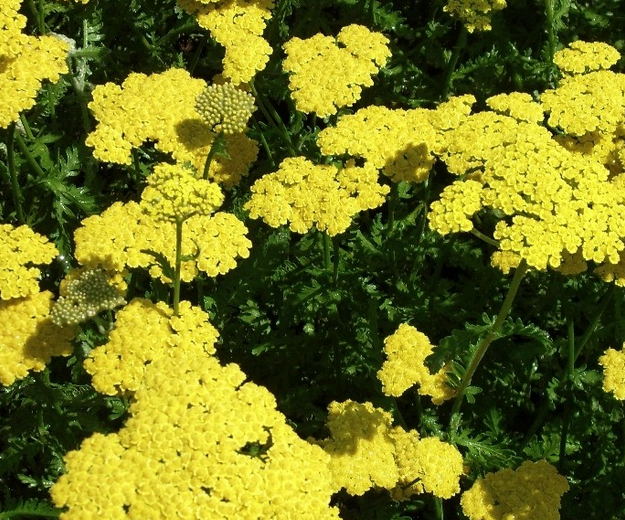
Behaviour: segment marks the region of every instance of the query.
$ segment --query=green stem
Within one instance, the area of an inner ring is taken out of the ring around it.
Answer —
[[[434,507],[435,505],[436,520],[444,520],[444,516],[443,503],[441,498],[433,495]]]
[[[37,176],[41,178],[45,177],[45,173],[36,161],[33,156],[30,152],[20,134],[17,131],[15,134],[15,140],[21,153],[24,155],[28,163],[35,172]]]
[[[461,52],[466,45],[468,32],[465,26],[463,25],[460,30],[456,43],[453,49],[452,54],[448,63],[445,79],[441,93],[441,100],[445,101],[448,97],[452,82],[454,72]]]
[[[292,140],[289,132],[281,118],[270,103],[267,107],[263,99],[256,90],[254,82],[250,81],[249,86],[258,104],[259,108],[267,120],[282,136],[292,156],[298,155],[296,148]]]
[[[215,155],[219,149],[224,147],[226,143],[226,139],[222,130],[217,135],[213,141],[205,163],[202,177],[204,180],[208,179],[210,168],[212,161]]]
[[[176,227],[175,261],[173,288],[173,310],[174,316],[178,316],[179,312],[181,277],[182,249],[182,234],[183,220],[177,219],[175,223]]]
[[[398,182],[392,182],[391,184],[389,197],[388,210],[387,236],[390,235],[393,231],[395,219],[395,212],[399,194],[398,193]]]
[[[340,260],[340,240],[339,236],[332,237],[333,251],[333,283],[336,285],[338,281],[339,266]]]
[[[597,308],[597,311],[590,324],[582,336],[576,347],[573,362],[577,360],[586,344],[599,324],[600,319],[612,298],[615,292],[615,285],[611,284],[606,293],[603,300]]]
[[[479,365],[491,343],[496,340],[504,322],[510,311],[522,280],[528,268],[527,263],[522,259],[516,270],[503,303],[501,307],[494,323],[488,332],[481,341],[464,375],[458,390],[451,412],[450,429],[454,432],[459,421],[459,411],[464,398],[465,393]]]
[[[331,249],[330,245],[331,239],[329,235],[325,232],[322,232],[323,240],[324,262],[324,267],[328,272],[332,268],[331,253]]]
[[[23,197],[21,191],[18,180],[18,174],[15,162],[15,154],[14,147],[16,131],[16,123],[11,123],[8,128],[7,143],[7,160],[11,186],[12,195],[17,221],[21,224],[25,224],[25,219],[22,204]]]
[[[571,386],[574,373],[575,355],[575,346],[574,323],[572,319],[568,316],[567,321],[568,341],[567,343],[568,349],[566,375],[565,383],[566,387],[563,420],[561,435],[560,440],[558,467],[560,472],[562,472],[566,454],[566,445],[572,409],[572,390]]]
[[[548,41],[548,45],[549,57],[550,63],[553,63],[553,59],[555,54],[556,48],[555,30],[554,23],[555,19],[554,14],[554,0],[544,0],[545,8],[545,13],[547,21],[547,27],[546,29]]]
[[[471,231],[472,234],[483,241],[497,248],[499,248],[499,243],[497,240],[493,239],[482,233],[482,232],[475,228],[474,227]]]
[[[272,168],[276,168],[276,163],[273,154],[265,137],[259,122],[253,115],[252,118],[254,125],[258,130],[258,136],[271,164]]]

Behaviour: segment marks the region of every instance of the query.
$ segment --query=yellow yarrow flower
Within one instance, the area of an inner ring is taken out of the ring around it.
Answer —
[[[319,441],[319,445],[331,456],[330,468],[333,476],[334,491],[338,493],[343,487],[350,495],[362,495],[374,486],[392,489],[400,478],[394,459],[394,444],[390,433],[392,425],[392,416],[387,412],[368,403],[359,403],[349,400],[342,403],[332,402],[328,408],[327,425],[331,435],[329,439]]]
[[[472,520],[510,520],[514,519],[533,520],[560,520],[559,510],[561,497],[569,488],[566,478],[558,474],[556,468],[544,460],[536,462],[526,461],[516,470],[504,469],[494,473],[489,473],[483,478],[479,478],[469,490],[463,493],[461,500],[462,511]]]
[[[196,102],[196,110],[207,125],[215,132],[229,135],[245,131],[249,120],[255,109],[253,96],[231,83],[213,84],[207,87],[199,96]]]
[[[388,47],[389,40],[382,34],[369,31],[365,26],[351,25],[343,28],[335,38],[317,34],[305,40],[294,37],[283,45],[286,55],[283,64],[284,70],[290,74],[289,87],[297,109],[306,113],[314,112],[320,117],[326,117],[336,113],[339,108],[352,105],[360,98],[363,86],[369,86],[373,84],[372,76],[385,65],[390,55]]]
[[[6,128],[13,122],[17,121],[21,112],[34,106],[37,93],[43,81],[58,82],[60,75],[68,72],[66,60],[69,50],[69,45],[56,37],[47,35],[38,37],[27,35],[22,32],[26,24],[26,18],[17,12],[21,5],[21,0],[4,0],[0,17],[0,92],[2,92],[2,101],[0,105],[0,128]]]
[[[44,370],[46,365],[53,356],[68,356],[72,354],[73,350],[71,342],[76,332],[73,327],[60,327],[54,324],[50,316],[53,294],[48,291],[29,294],[26,298],[19,298],[8,301],[0,301],[0,322],[4,324],[0,331],[0,383],[7,386],[27,376],[30,371],[39,372]]]
[[[476,31],[487,31],[491,29],[491,13],[505,8],[507,4],[505,0],[449,0],[443,9],[452,16],[459,19],[470,33]]]
[[[407,432],[402,428],[398,426],[392,430],[391,435],[395,448],[395,459],[399,472],[399,478],[397,486],[391,490],[391,496],[396,500],[407,500],[413,495],[428,492],[440,498],[447,499],[457,494],[460,490],[459,480],[463,472],[463,459],[461,454],[453,445],[443,442],[437,437],[419,438],[418,432],[411,430]]]
[[[554,62],[562,72],[573,75],[586,73],[599,70],[608,69],[618,62],[620,55],[619,51],[612,46],[602,42],[596,42],[574,41],[566,48],[555,53],[554,58]]]
[[[209,216],[215,212],[223,202],[224,197],[218,185],[214,182],[196,177],[193,171],[183,165],[160,163],[154,167],[153,173],[146,178],[148,184],[141,194],[140,206],[146,214],[158,221],[173,222],[182,222],[194,215]]]
[[[332,165],[316,165],[303,157],[286,158],[281,164],[278,171],[264,176],[251,187],[252,197],[243,207],[250,212],[250,218],[261,218],[272,227],[288,224],[292,232],[305,233],[314,226],[332,236],[344,232],[352,222],[352,217],[361,211],[379,206],[385,201],[384,197],[389,191],[389,187],[378,184],[376,171],[369,168],[359,168],[350,162],[341,170]]]
[[[89,370],[102,378],[96,383],[101,390],[134,390],[129,419],[118,433],[107,435],[95,434],[65,456],[66,471],[52,487],[51,496],[56,506],[66,508],[61,517],[65,520],[83,519],[95,515],[108,519],[124,516],[193,519],[197,518],[254,520],[263,517],[282,519],[298,517],[309,520],[339,520],[338,509],[329,505],[333,491],[328,456],[320,448],[300,439],[276,408],[275,397],[263,387],[247,382],[245,374],[234,364],[223,366],[211,354],[217,333],[207,321],[203,311],[181,301],[181,314],[174,318],[172,310],[160,304],[154,305],[144,300],[135,300],[118,315],[118,323],[109,343],[93,350]]]
[[[603,355],[599,359],[599,363],[603,368],[604,377],[603,382],[603,387],[604,391],[613,393],[616,398],[620,400],[625,400],[625,346],[619,351],[612,349],[607,349]]]
[[[387,395],[398,397],[404,393],[407,389],[417,384],[419,385],[418,391],[420,395],[430,395],[434,404],[440,404],[446,400],[453,398],[455,394],[452,388],[447,385],[446,373],[449,367],[443,367],[436,374],[432,374],[425,364],[425,360],[433,351],[433,347],[428,338],[414,327],[407,324],[401,324],[395,333],[384,340],[384,351],[387,357],[377,375],[383,386],[383,392]]]
[[[163,254],[172,266],[175,260],[175,227],[169,222],[158,220],[146,214],[138,203],[132,202],[125,204],[117,202],[99,215],[94,215],[83,220],[81,226],[74,233],[76,259],[84,266],[99,267],[108,272],[122,272],[128,268],[148,267],[152,276],[170,282],[159,266],[154,265],[154,258],[141,250],[149,250]],[[246,237],[247,227],[233,215],[218,212],[208,216],[195,214],[183,222],[182,256],[190,258],[182,262],[181,280],[191,282],[201,271],[213,276],[224,274],[236,266],[237,258],[248,258],[251,242]]]
[[[273,0],[240,0],[226,1],[218,0],[212,1],[178,0],[178,4],[186,11],[196,17],[199,25],[210,31],[212,37],[225,48],[223,76],[237,85],[251,81],[256,73],[264,69],[272,52],[272,48],[262,36],[268,21],[271,17],[271,10],[274,4]]]
[[[97,86],[93,91],[93,100],[89,105],[98,122],[95,130],[88,135],[85,142],[94,148],[94,156],[103,161],[129,165],[132,160],[131,151],[147,141],[153,141],[156,149],[170,154],[180,164],[190,163],[197,171],[203,171],[204,164],[216,135],[202,120],[195,108],[197,98],[207,86],[203,80],[191,78],[188,72],[181,69],[171,69],[160,74],[145,75],[132,72],[120,86],[112,83]],[[224,157],[214,158],[208,176],[229,187],[237,183],[256,159],[258,150],[257,142],[240,133],[229,137],[226,150],[231,159]]]
[[[56,247],[45,237],[35,232],[26,225],[15,227],[9,224],[0,224],[0,300],[7,300],[33,295],[39,292],[38,279],[41,271],[33,265],[49,265],[58,254]]]
[[[487,105],[496,112],[513,117],[519,121],[523,121],[531,123],[541,123],[544,118],[544,109],[540,104],[533,100],[532,96],[526,93],[512,92],[514,93],[494,95],[486,100]]]

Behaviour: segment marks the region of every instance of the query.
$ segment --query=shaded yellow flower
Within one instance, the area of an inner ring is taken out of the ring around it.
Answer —
[[[505,0],[449,0],[443,9],[452,16],[459,19],[469,32],[480,31],[487,31],[491,29],[491,20],[492,12],[504,9],[507,4]]]
[[[53,356],[70,356],[73,351],[71,341],[77,331],[72,327],[60,327],[54,324],[50,316],[53,294],[47,291],[30,294],[29,296],[8,301],[0,301],[0,322],[4,324],[0,329],[0,384],[9,385],[19,379],[26,377],[30,371],[38,372],[42,371]]]
[[[468,491],[464,492],[461,498],[462,511],[472,520],[560,520],[559,510],[561,497],[569,488],[566,478],[558,474],[556,468],[544,460],[534,462],[526,461],[516,470],[504,469],[494,473],[489,473],[483,478],[479,478]]]

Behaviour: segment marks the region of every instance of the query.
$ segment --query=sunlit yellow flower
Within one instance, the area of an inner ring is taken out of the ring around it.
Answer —
[[[604,69],[608,69],[615,64],[620,58],[620,54],[615,48],[608,44],[601,42],[596,42],[574,41],[568,45],[568,47],[555,53],[554,58],[554,62],[562,72],[569,74],[581,74]]]
[[[603,355],[599,359],[599,363],[603,368],[604,377],[603,382],[603,389],[607,392],[612,392],[617,399],[621,400],[625,400],[625,346],[619,351],[612,349],[607,349]]]
[[[361,97],[362,87],[373,85],[372,77],[386,62],[390,55],[387,45],[389,41],[384,35],[370,31],[365,27],[358,25],[350,25],[343,28],[335,38],[318,34],[305,40],[295,37],[283,45],[287,57],[283,60],[283,68],[290,74],[289,87],[298,110],[308,113],[314,112],[322,118],[336,113],[339,108],[352,105]]]
[[[38,279],[41,271],[34,265],[49,265],[58,254],[56,247],[45,237],[35,232],[26,225],[15,227],[9,224],[0,224],[0,299],[5,300],[28,296],[39,292],[39,286]]]
[[[377,172],[369,168],[360,168],[349,162],[342,170],[332,165],[316,165],[303,157],[286,158],[281,164],[278,171],[264,176],[251,187],[252,197],[244,206],[250,213],[251,218],[262,218],[270,226],[277,227],[288,223],[291,230],[298,233],[305,233],[314,226],[332,236],[344,232],[352,222],[352,217],[362,210],[375,208],[382,204],[390,188],[379,184]]]

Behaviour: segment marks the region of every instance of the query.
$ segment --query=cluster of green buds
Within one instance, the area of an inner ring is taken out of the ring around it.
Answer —
[[[52,307],[50,314],[52,321],[59,326],[77,324],[88,320],[104,310],[111,310],[126,303],[119,291],[109,284],[109,280],[105,271],[99,268],[89,268],[73,272],[62,282],[60,290],[61,295]]]
[[[198,97],[196,103],[196,110],[202,119],[214,132],[228,135],[243,132],[246,128],[249,120],[255,109],[254,97],[248,93],[231,83],[221,84],[213,84],[207,87]]]

